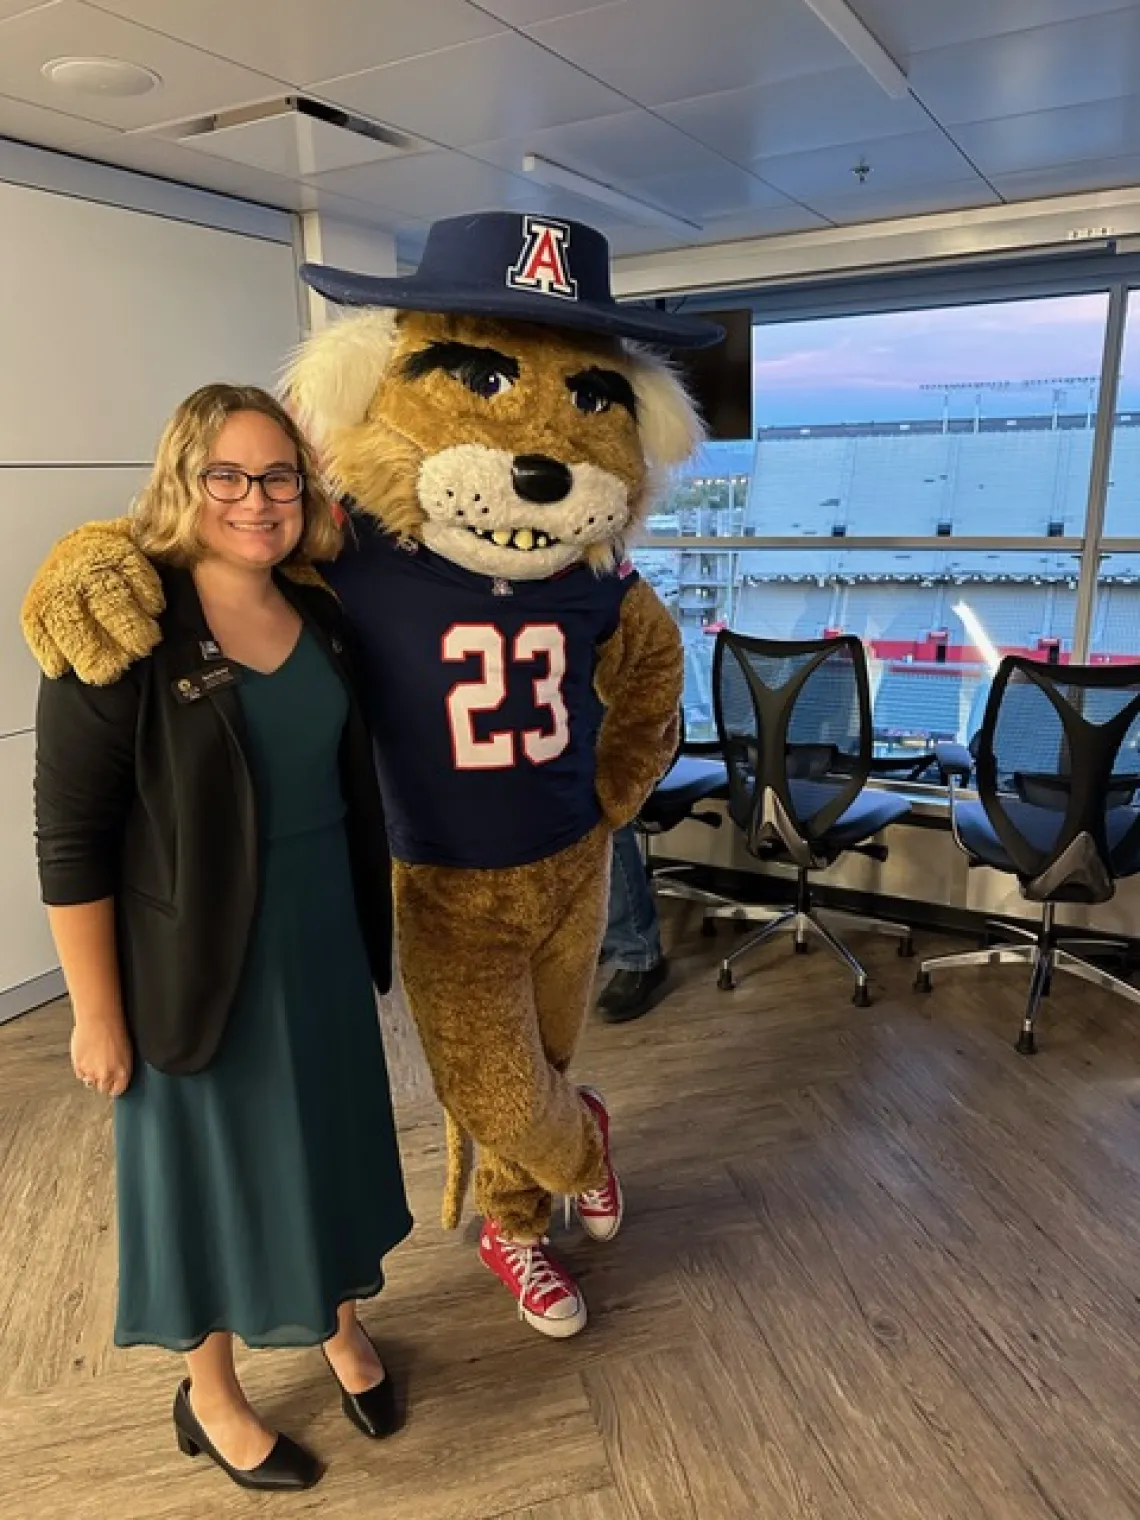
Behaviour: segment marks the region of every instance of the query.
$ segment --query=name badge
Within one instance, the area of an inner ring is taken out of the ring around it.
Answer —
[[[193,703],[220,689],[236,684],[239,679],[238,673],[228,664],[206,668],[175,680],[172,684],[174,694],[179,703],[185,705]]]

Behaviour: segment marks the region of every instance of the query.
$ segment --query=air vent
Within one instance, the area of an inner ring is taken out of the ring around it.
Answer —
[[[427,145],[392,128],[307,97],[290,96],[170,124],[151,132],[186,147],[290,178],[306,178],[418,152]]]

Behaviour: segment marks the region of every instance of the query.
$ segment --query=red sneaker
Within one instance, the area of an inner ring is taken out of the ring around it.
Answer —
[[[592,1088],[582,1088],[579,1093],[594,1115],[601,1130],[607,1174],[601,1187],[578,1195],[574,1202],[578,1217],[587,1235],[596,1242],[608,1242],[617,1235],[623,1219],[624,1203],[620,1181],[612,1163],[610,1144],[610,1117],[602,1097]]]
[[[523,1245],[507,1240],[493,1221],[485,1220],[481,1235],[479,1253],[483,1264],[498,1276],[518,1302],[520,1317],[542,1334],[557,1339],[573,1337],[585,1327],[587,1320],[586,1304],[577,1285],[563,1266],[547,1253],[545,1240],[533,1245]]]

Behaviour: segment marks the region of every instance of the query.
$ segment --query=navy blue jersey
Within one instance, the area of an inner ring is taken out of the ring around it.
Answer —
[[[356,539],[325,572],[360,640],[393,856],[406,862],[496,869],[543,859],[584,837],[602,816],[595,791],[595,749],[603,711],[593,685],[599,647],[617,630],[623,597],[636,580],[636,574],[598,576],[582,565],[548,581],[507,583],[464,570],[421,545],[399,543],[363,517],[355,516]]]

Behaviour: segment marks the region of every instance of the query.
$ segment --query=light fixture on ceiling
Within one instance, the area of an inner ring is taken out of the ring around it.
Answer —
[[[56,87],[72,93],[117,98],[125,98],[141,96],[161,86],[161,76],[146,67],[119,59],[96,57],[66,57],[47,62],[41,70],[43,77]]]
[[[906,98],[909,89],[907,77],[900,67],[852,8],[845,0],[804,0],[804,2],[832,32],[851,54],[876,81],[889,97],[896,99]]]
[[[562,189],[614,210],[633,222],[657,226],[685,236],[704,230],[700,224],[678,216],[537,155],[527,154],[523,160],[523,171],[550,188]]]

